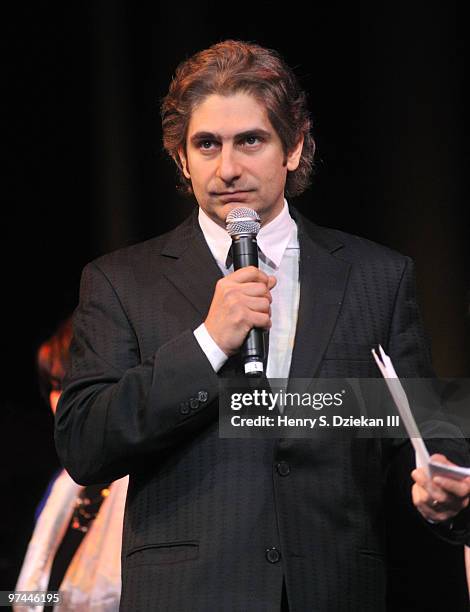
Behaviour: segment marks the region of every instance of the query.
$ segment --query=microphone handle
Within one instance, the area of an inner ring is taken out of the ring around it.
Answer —
[[[245,374],[250,377],[261,376],[264,370],[264,359],[265,355],[264,334],[262,329],[258,328],[252,328],[248,333],[246,338],[241,348],[242,361]],[[232,253],[234,270],[249,266],[259,267],[257,242],[255,235],[242,234],[232,237]]]

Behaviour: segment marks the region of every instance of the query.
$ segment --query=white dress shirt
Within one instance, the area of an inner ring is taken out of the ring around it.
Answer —
[[[287,203],[284,200],[284,206],[279,215],[266,225],[261,227],[257,237],[257,242],[260,250],[259,259],[259,268],[267,274],[275,276],[278,284],[271,290],[272,295],[271,314],[272,326],[269,331],[269,349],[266,374],[268,378],[288,378],[295,335],[300,294],[299,277],[299,248],[296,224],[290,215]],[[226,231],[209,217],[200,207],[198,220],[209,248],[224,276],[233,272],[233,263],[228,269],[226,265],[227,256],[233,240]],[[196,338],[217,373],[228,358],[212,338],[203,323],[194,332]]]

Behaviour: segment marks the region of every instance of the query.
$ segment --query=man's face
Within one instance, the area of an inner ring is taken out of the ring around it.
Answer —
[[[282,211],[287,172],[297,169],[303,142],[299,142],[294,151],[285,156],[280,139],[269,120],[265,107],[249,94],[240,92],[229,96],[210,95],[193,111],[189,124],[185,151],[179,151],[184,173],[191,181],[194,194],[201,208],[217,223],[225,228],[225,219],[231,209],[238,206],[247,206],[257,211],[264,225]]]

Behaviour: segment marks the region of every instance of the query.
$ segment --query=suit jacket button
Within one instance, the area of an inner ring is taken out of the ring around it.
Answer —
[[[190,398],[189,404],[191,409],[191,410],[195,410],[199,408],[200,403],[198,399],[196,398]]]
[[[185,415],[189,414],[190,410],[190,407],[188,402],[181,402],[180,405],[180,413],[184,415]]]
[[[273,564],[279,562],[281,555],[277,548],[273,547],[271,548],[266,550],[265,555],[266,553],[266,558],[268,562]]]
[[[208,392],[203,390],[198,392],[198,400],[204,403],[207,401],[208,397]]]
[[[280,461],[276,466],[277,472],[282,476],[286,476],[290,474],[290,467],[288,463],[284,461]]]

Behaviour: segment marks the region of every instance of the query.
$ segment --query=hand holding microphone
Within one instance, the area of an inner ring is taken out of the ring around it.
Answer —
[[[235,271],[217,282],[213,298],[205,324],[209,333],[221,349],[229,356],[235,354],[242,346],[242,356],[245,372],[248,376],[261,375],[263,368],[264,351],[263,330],[271,328],[271,290],[276,284],[275,276],[269,276],[257,268],[258,260],[256,237],[259,226],[259,218],[256,212],[249,208],[239,207],[232,210],[227,217],[227,228],[232,237],[232,252]]]

